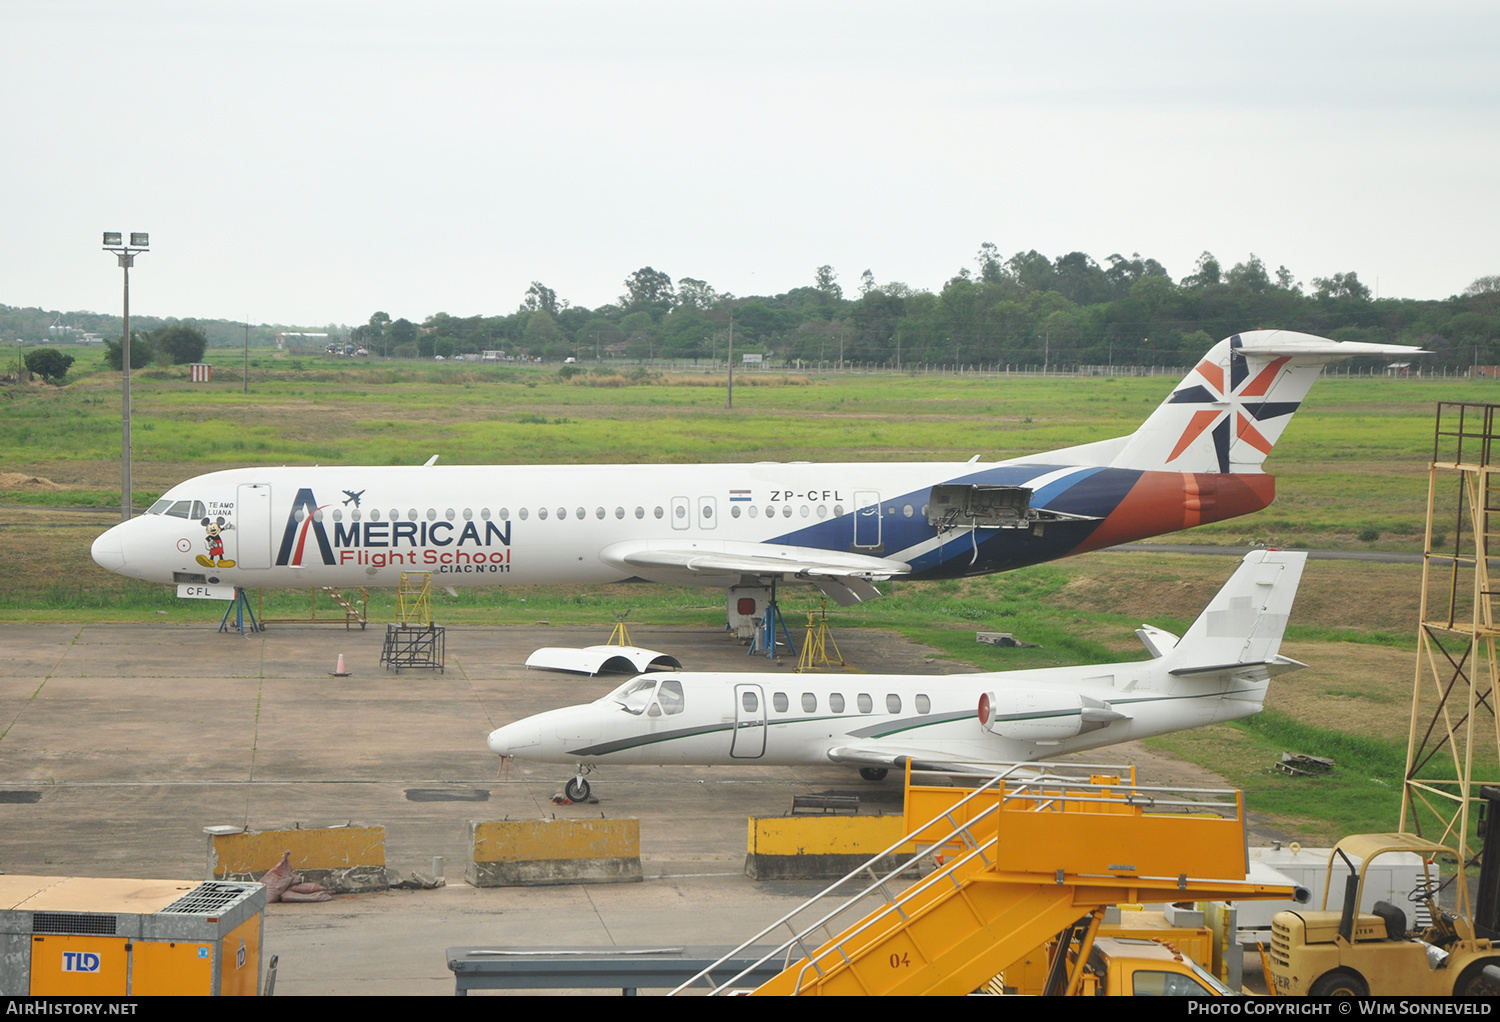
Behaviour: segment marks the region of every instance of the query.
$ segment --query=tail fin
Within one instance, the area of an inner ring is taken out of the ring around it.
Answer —
[[[1271,330],[1240,333],[1216,344],[1109,462],[1110,467],[1199,473],[1257,473],[1324,365],[1339,359],[1360,355],[1402,356],[1423,353],[1415,347],[1357,342],[1341,342],[1290,331]]]
[[[1177,643],[1163,657],[1171,663],[1171,673],[1179,677],[1210,673],[1243,665],[1276,663],[1282,638],[1307,557],[1305,552],[1255,550],[1246,555],[1238,569]]]

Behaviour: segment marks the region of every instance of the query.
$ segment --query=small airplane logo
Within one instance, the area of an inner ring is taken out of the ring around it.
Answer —
[[[342,503],[343,506],[347,506],[352,501],[356,508],[360,508],[360,501],[362,494],[367,491],[363,490],[356,492],[347,490],[343,490],[347,497]]]

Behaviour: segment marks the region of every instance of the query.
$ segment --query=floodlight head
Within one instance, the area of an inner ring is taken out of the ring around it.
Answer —
[[[103,244],[106,246],[119,246],[122,242],[122,232],[103,232]]]
[[[144,232],[132,232],[130,235],[130,243],[132,247],[149,247],[149,234]]]

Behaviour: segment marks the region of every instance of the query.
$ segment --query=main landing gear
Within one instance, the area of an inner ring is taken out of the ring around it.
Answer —
[[[877,782],[886,778],[889,771],[885,768],[864,767],[859,769],[859,774],[864,780],[872,782]]]

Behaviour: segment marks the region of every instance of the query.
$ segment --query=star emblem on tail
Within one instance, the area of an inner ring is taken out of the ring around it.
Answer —
[[[1206,406],[1194,412],[1167,461],[1171,463],[1207,431],[1211,431],[1221,473],[1229,473],[1229,453],[1232,440],[1244,441],[1264,454],[1269,454],[1273,444],[1256,427],[1256,422],[1293,414],[1301,402],[1273,402],[1266,399],[1290,356],[1279,356],[1267,361],[1252,377],[1249,361],[1242,351],[1240,338],[1237,334],[1231,340],[1227,382],[1225,365],[1204,359],[1193,371],[1204,383],[1183,386],[1171,395],[1168,403]]]

